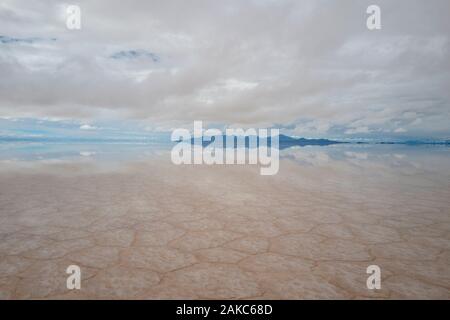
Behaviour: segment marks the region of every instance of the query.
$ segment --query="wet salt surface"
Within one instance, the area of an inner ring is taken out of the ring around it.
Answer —
[[[369,146],[343,146],[291,148],[281,151],[280,172],[274,176],[260,176],[258,166],[175,166],[170,162],[169,147],[138,145],[2,145],[0,160],[0,299],[131,298],[148,299],[169,298],[260,298],[276,299],[327,298],[450,298],[450,151],[447,147]],[[65,269],[72,264],[80,265],[82,273],[81,290],[67,290]],[[368,290],[366,268],[374,264],[381,266],[382,290]]]

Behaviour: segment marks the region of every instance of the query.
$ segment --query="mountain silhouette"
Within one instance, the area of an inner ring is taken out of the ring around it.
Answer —
[[[279,136],[279,149],[283,149],[296,146],[304,147],[305,146],[327,146],[329,145],[345,143],[343,142],[325,139],[316,139],[296,138],[281,134]],[[226,147],[226,142],[227,138],[234,138],[234,148],[237,144],[237,136],[230,136],[222,135],[220,136],[212,136],[211,139],[204,139],[204,135],[202,141],[202,146],[205,147],[214,142],[217,137],[222,138],[223,146]],[[250,136],[245,136],[245,148],[249,148],[250,142]],[[252,136],[256,138],[256,147],[259,147],[259,136]],[[271,147],[271,141],[270,136],[266,146]],[[191,144],[194,144],[194,138],[191,138]]]

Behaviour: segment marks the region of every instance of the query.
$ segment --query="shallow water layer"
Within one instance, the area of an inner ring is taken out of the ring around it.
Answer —
[[[267,299],[338,298],[450,298],[450,151],[448,147],[430,146],[360,145],[290,148],[281,151],[280,172],[273,176],[261,176],[257,165],[174,166],[169,159],[170,146],[136,145],[28,144],[0,144],[0,299],[132,298],[147,299],[170,298],[260,298]],[[77,264],[81,269],[81,290],[67,290],[66,267]],[[381,270],[381,290],[369,290],[366,285],[368,265],[378,265]]]

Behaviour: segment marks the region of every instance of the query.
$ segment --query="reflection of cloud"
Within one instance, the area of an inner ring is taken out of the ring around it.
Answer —
[[[297,147],[293,147],[288,149],[282,150],[280,153],[281,157],[290,158],[298,162],[312,165],[317,166],[325,165],[329,163],[330,159],[329,155],[324,151],[309,150],[305,150],[304,148]]]
[[[96,152],[85,151],[81,151],[80,154],[81,156],[88,157],[92,156],[96,154]]]
[[[368,159],[368,155],[367,153],[351,152],[349,151],[344,154],[348,157],[357,159],[361,160],[365,160]]]

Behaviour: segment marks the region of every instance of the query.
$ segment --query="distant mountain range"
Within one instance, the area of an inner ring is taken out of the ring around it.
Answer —
[[[0,142],[20,142],[65,143],[141,143],[167,143],[171,138],[167,135],[162,135],[157,138],[150,136],[148,137],[142,136],[138,138],[124,137],[123,138],[117,137],[89,137],[69,136],[65,137],[51,136],[0,136]],[[450,140],[437,141],[429,140],[417,140],[395,141],[342,141],[326,139],[312,139],[291,137],[286,135],[280,134],[279,137],[279,149],[283,149],[296,146],[304,147],[305,146],[326,146],[338,144],[369,144],[408,145],[412,146],[423,145],[437,145],[450,146]],[[212,141],[203,141],[202,144],[205,147],[214,141],[214,136]],[[249,147],[249,137],[245,136],[245,147]],[[224,147],[226,144],[226,135],[222,135],[223,143]],[[259,146],[259,138],[257,137],[257,146]],[[271,147],[270,139],[267,146]],[[194,143],[194,139],[192,138],[190,143]]]
[[[324,139],[316,139],[296,138],[284,135],[281,134],[279,137],[279,143],[280,147],[284,146],[288,147],[293,146],[307,146],[311,145],[324,146],[336,144],[346,143],[346,142]]]
[[[400,145],[412,145],[410,146],[419,145],[441,145],[450,146],[450,140],[440,141],[430,141],[412,140],[409,140],[405,141],[364,141],[348,142],[346,143],[357,144],[369,144]]]
[[[295,146],[308,146],[312,145],[317,146],[325,146],[334,144],[347,143],[345,142],[336,141],[325,139],[315,139],[295,138],[281,134],[279,137],[279,149],[283,149]],[[206,140],[208,141],[203,140],[202,142],[203,148],[215,141],[215,137],[211,137],[211,140]],[[248,148],[249,146],[249,142],[250,136],[245,136],[245,147]],[[223,135],[219,137],[222,137],[223,145],[226,146],[226,141],[227,135]],[[266,146],[271,147],[271,140],[269,139]],[[256,136],[257,140],[256,146],[259,146],[259,137]],[[194,144],[194,138],[191,138],[191,143]],[[236,143],[237,136],[234,136],[235,142]]]
[[[393,142],[389,141],[343,141],[324,139],[315,139],[299,138],[291,137],[286,135],[280,134],[279,137],[279,149],[285,149],[291,147],[298,146],[302,147],[307,146],[326,146],[338,144],[386,144],[409,145],[443,145],[450,146],[450,140],[442,141],[422,141],[418,140],[400,141]],[[202,142],[203,147],[207,146],[215,140],[213,136],[211,141],[207,140]],[[249,148],[249,138],[247,135],[245,138],[245,147]],[[224,147],[226,144],[226,136],[222,135],[223,143]],[[259,146],[259,139],[257,136],[257,146]],[[192,137],[191,141],[192,145],[194,143],[194,139]],[[268,146],[270,147],[271,143],[269,138]]]

